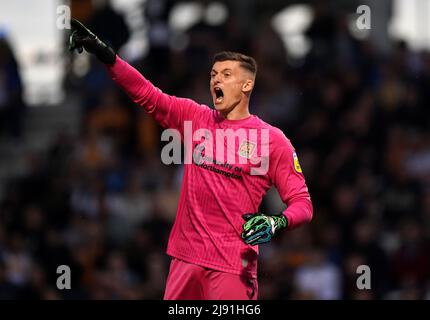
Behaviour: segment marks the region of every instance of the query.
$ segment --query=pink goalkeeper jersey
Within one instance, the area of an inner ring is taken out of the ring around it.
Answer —
[[[177,130],[186,146],[190,143],[194,161],[184,165],[184,174],[181,194],[174,224],[170,234],[167,251],[169,255],[185,261],[216,270],[237,274],[256,277],[257,269],[258,246],[251,246],[244,243],[241,237],[244,213],[256,213],[264,195],[272,185],[276,187],[283,201],[287,206],[283,213],[288,218],[288,229],[294,228],[311,220],[313,212],[308,189],[293,147],[290,142],[280,130],[266,123],[254,115],[241,120],[226,120],[217,111],[188,99],[171,96],[163,93],[126,62],[117,57],[115,65],[107,67],[113,79],[138,105],[143,107],[163,127]],[[204,139],[197,136],[204,136],[213,143],[213,154],[200,147]],[[223,132],[227,137],[221,145],[214,137]],[[233,136],[235,144],[227,144],[228,135]],[[224,156],[217,154],[224,149]],[[208,138],[208,133],[212,134],[213,139]]]

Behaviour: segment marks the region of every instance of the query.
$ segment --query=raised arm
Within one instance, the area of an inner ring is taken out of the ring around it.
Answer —
[[[114,50],[104,43],[81,23],[75,19],[71,20],[72,31],[69,42],[69,51],[77,50],[80,54],[84,49],[88,52],[95,55],[101,62],[105,64],[112,78],[128,95],[134,102],[143,107],[158,122],[165,128],[173,128],[179,130],[182,135],[184,121],[191,120],[201,111],[206,108],[189,99],[175,97],[164,93],[156,87],[133,67],[119,57]]]

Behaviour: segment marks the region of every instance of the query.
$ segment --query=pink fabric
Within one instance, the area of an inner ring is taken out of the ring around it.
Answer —
[[[188,141],[184,121],[191,121],[193,134],[199,129],[207,128],[215,138],[217,129],[231,129],[233,133],[243,128],[248,134],[252,128],[258,132],[256,139],[248,135],[246,141],[235,138],[235,148],[227,150],[224,143],[225,156],[223,161],[216,163],[210,161],[211,157],[203,157],[203,163],[185,164],[182,189],[176,217],[169,239],[167,253],[173,257],[205,267],[234,274],[256,277],[258,246],[245,245],[240,236],[244,221],[241,214],[257,212],[264,195],[273,184],[276,188],[287,207],[283,213],[289,220],[289,230],[310,221],[313,213],[311,201],[303,174],[300,169],[296,170],[293,157],[294,149],[291,143],[280,130],[266,123],[254,115],[242,120],[225,120],[217,111],[188,99],[171,96],[163,93],[126,62],[117,57],[116,63],[108,69],[113,79],[136,103],[145,108],[148,113],[164,127],[178,129],[186,146]],[[267,173],[260,175],[250,175],[250,169],[259,165],[253,165],[248,159],[246,164],[236,164],[244,158],[239,156],[239,150],[244,143],[251,143],[255,145],[255,151],[250,159],[258,159],[264,155],[264,150],[268,148],[269,167]],[[232,154],[235,160],[234,164],[227,161]],[[263,132],[268,132],[267,144],[264,138]],[[192,151],[200,141],[193,141]],[[217,145],[214,140],[214,150],[218,151]]]
[[[164,300],[257,300],[258,294],[258,284],[256,279],[209,269],[173,258],[171,263],[164,296]]]

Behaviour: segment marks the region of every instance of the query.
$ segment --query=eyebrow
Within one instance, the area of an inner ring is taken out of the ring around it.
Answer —
[[[214,69],[211,70],[211,73],[215,72],[215,73],[228,71],[232,71],[232,69],[230,68],[225,68],[220,71],[217,71]]]

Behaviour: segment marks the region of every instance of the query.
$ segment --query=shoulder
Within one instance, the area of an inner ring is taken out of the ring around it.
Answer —
[[[186,111],[188,113],[194,118],[199,117],[201,117],[205,115],[210,116],[212,113],[212,109],[206,105],[202,104],[200,104],[192,99],[189,98],[177,97],[177,100],[179,103]]]
[[[269,135],[269,139],[270,145],[272,148],[272,150],[277,150],[281,149],[294,150],[294,148],[290,140],[281,129],[278,128],[263,121],[263,120],[259,119],[260,123],[261,121],[262,128],[267,130]]]

